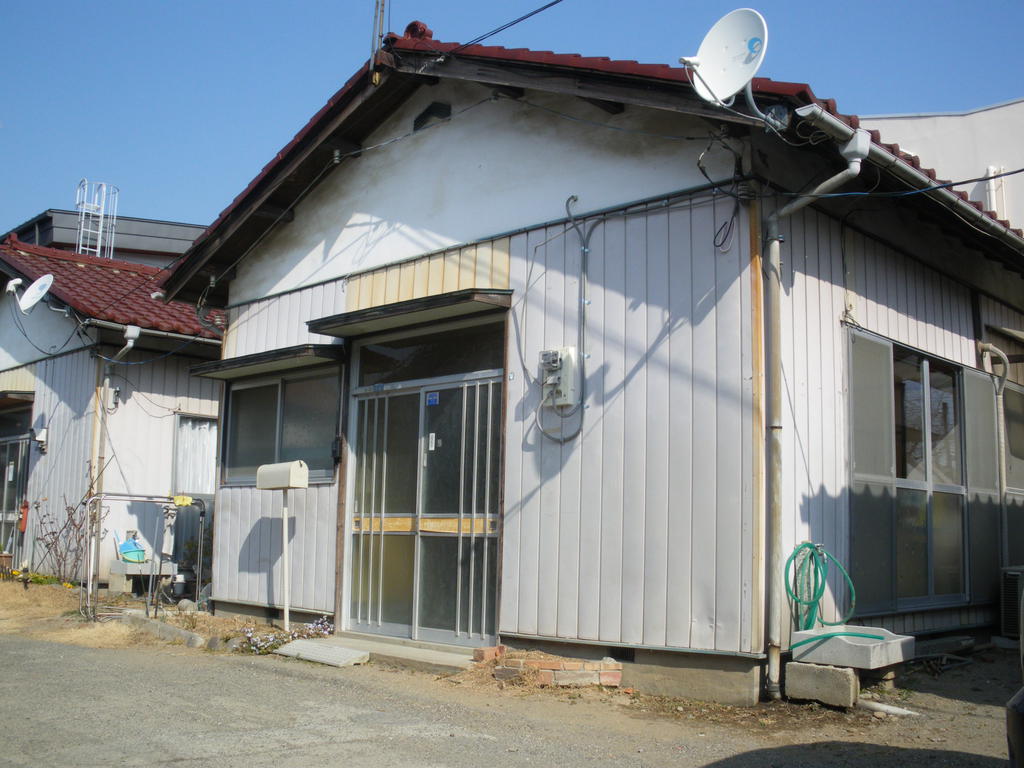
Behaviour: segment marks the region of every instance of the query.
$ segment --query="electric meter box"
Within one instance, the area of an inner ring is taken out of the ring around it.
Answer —
[[[579,402],[580,384],[580,374],[576,347],[563,347],[554,349],[545,350],[540,353],[540,368],[542,387],[542,404],[551,407],[575,406]]]
[[[262,465],[257,468],[256,485],[257,489],[268,490],[302,488],[308,488],[308,466],[301,459],[296,461]]]

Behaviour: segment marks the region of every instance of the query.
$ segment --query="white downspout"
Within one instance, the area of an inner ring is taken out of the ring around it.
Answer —
[[[983,356],[985,370],[995,376],[991,369],[991,356],[997,357],[1003,366],[1002,375],[996,379],[995,388],[997,431],[997,462],[1001,536],[1002,541],[1001,564],[1008,564],[1008,546],[1006,524],[1007,466],[1007,447],[1004,396],[1004,389],[1010,370],[1010,363],[1005,353],[993,344],[979,341],[976,346]]]
[[[826,194],[859,175],[862,162],[868,155],[871,143],[868,131],[858,129],[841,148],[841,154],[847,161],[847,168],[821,183],[810,193],[794,199],[768,217],[767,226],[768,257],[766,267],[766,370],[768,397],[766,416],[767,438],[767,459],[768,619],[768,692],[772,699],[781,699],[781,666],[784,594],[783,576],[782,489],[782,419],[781,300],[781,236],[778,221],[813,203],[819,195]]]

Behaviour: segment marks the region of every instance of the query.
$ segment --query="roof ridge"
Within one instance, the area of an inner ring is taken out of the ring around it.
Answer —
[[[20,241],[12,231],[3,242],[3,246],[41,257],[79,263],[83,262],[94,266],[138,273],[145,276],[152,276],[162,272],[160,268],[144,264],[117,259],[93,256],[88,254],[51,248]]]

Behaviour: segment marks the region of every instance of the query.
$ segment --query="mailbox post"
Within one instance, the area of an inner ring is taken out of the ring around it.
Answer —
[[[289,609],[289,578],[288,505],[288,490],[308,487],[308,467],[302,460],[282,463],[260,465],[257,470],[256,487],[262,490],[283,490],[282,525],[282,573],[284,629],[290,632]]]

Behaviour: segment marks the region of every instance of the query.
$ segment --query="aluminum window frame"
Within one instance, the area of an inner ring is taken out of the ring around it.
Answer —
[[[344,366],[336,364],[327,364],[273,375],[263,375],[229,382],[225,394],[224,420],[218,440],[220,454],[218,483],[220,487],[253,487],[256,482],[256,473],[230,476],[232,456],[231,441],[233,419],[232,400],[235,392],[270,386],[275,386],[274,455],[268,463],[279,462],[282,448],[284,409],[284,384],[289,381],[300,381],[318,378],[328,379],[334,373],[337,392],[334,432],[336,441],[341,435],[341,428]],[[309,481],[311,485],[331,484],[335,482],[339,461],[336,455],[330,469],[309,469]]]
[[[853,425],[856,419],[853,398],[849,398],[847,417],[850,426],[848,436],[850,489],[856,484],[888,487],[892,493],[888,532],[893,565],[892,608],[857,613],[856,617],[864,617],[961,606],[969,604],[971,592],[970,498],[966,439],[968,414],[965,399],[965,365],[853,326],[848,328],[847,382],[851,384],[853,363],[852,342],[856,335],[889,347],[890,359],[894,365],[896,350],[908,352],[920,358],[923,403],[930,403],[931,386],[929,361],[935,361],[954,369],[955,396],[960,418],[958,425],[958,443],[961,484],[935,483],[932,461],[932,440],[929,407],[922,412],[925,447],[925,480],[899,478],[896,471],[898,461],[896,443],[895,393],[891,381],[889,406],[892,414],[890,441],[892,464],[889,476],[857,472],[854,466],[855,447]],[[896,564],[898,559],[896,507],[898,490],[915,490],[926,492],[926,547],[928,595],[900,598]],[[935,594],[933,499],[935,492],[958,496],[961,501],[960,541],[961,563],[961,589],[959,593]],[[852,506],[848,506],[847,537],[853,536]]]

